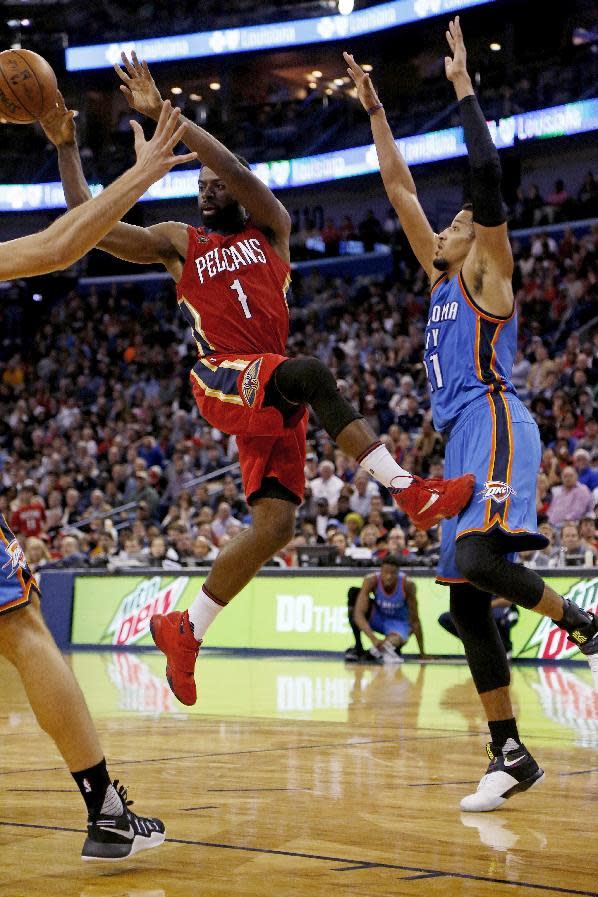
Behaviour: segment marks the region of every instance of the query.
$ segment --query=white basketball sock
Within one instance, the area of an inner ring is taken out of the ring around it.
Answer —
[[[387,449],[381,442],[375,442],[357,459],[360,466],[369,473],[379,482],[387,488],[393,491],[398,491],[408,488],[413,481],[413,477],[396,462]]]
[[[210,625],[225,605],[221,603],[202,588],[200,592],[189,609],[189,619],[193,627],[194,635],[197,640],[201,641]]]

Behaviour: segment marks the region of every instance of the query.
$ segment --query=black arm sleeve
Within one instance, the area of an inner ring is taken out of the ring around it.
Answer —
[[[498,153],[492,141],[488,127],[477,99],[474,94],[462,98],[459,105],[471,171],[471,193],[473,209],[473,221],[487,227],[498,226],[506,221],[500,186],[502,173]]]

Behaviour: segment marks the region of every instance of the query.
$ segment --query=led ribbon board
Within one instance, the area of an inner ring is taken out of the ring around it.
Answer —
[[[374,144],[311,156],[251,165],[252,169],[272,190],[293,188],[377,172],[379,168]],[[516,140],[545,139],[561,136],[569,136],[598,129],[598,99],[591,99],[516,115],[488,124],[497,149],[504,149],[513,146]],[[446,160],[467,155],[461,126],[398,139],[396,143],[410,166]],[[0,211],[21,211],[65,208],[65,202],[61,182],[0,185]],[[141,197],[141,201],[172,200],[197,197],[198,169],[171,172],[153,186]],[[94,195],[101,191],[101,185],[92,185],[91,190]]]
[[[395,0],[355,12],[348,16],[336,15],[203,32],[93,45],[72,47],[66,50],[66,68],[70,71],[81,71],[110,67],[119,60],[122,50],[129,54],[134,49],[139,57],[149,63],[200,58],[343,40],[454,12],[465,8],[490,3],[496,0]]]

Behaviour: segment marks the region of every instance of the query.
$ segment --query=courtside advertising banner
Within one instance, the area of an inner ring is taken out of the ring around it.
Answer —
[[[347,589],[361,585],[364,576],[361,572],[334,576],[265,575],[256,577],[213,622],[206,643],[210,648],[246,648],[279,650],[343,652],[353,641],[347,617]],[[75,578],[71,641],[73,645],[93,645],[120,648],[152,646],[148,623],[152,614],[187,609],[201,588],[204,577],[183,571],[125,576],[79,576]],[[552,661],[573,659],[585,662],[578,650],[568,642],[565,633],[549,620],[522,609],[518,623],[511,630],[514,657]],[[461,643],[438,625],[438,616],[448,609],[449,598],[448,589],[436,584],[432,577],[414,577],[426,652],[435,655],[459,655],[463,653]],[[598,613],[598,578],[568,576],[550,576],[550,586],[585,609]],[[417,645],[412,635],[404,650],[405,654],[417,654]]]

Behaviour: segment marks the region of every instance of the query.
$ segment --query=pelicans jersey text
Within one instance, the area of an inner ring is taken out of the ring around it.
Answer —
[[[248,499],[258,496],[266,480],[276,480],[286,489],[290,500],[300,503],[303,497],[307,410],[301,405],[292,420],[285,420],[277,409],[265,404],[265,389],[276,368],[286,360],[285,352],[289,322],[286,294],[290,283],[290,268],[270,245],[263,232],[249,224],[240,233],[225,235],[189,226],[187,256],[177,291],[179,306],[193,333],[198,352],[198,360],[191,372],[192,389],[201,414],[213,427],[236,437],[245,493]]]

